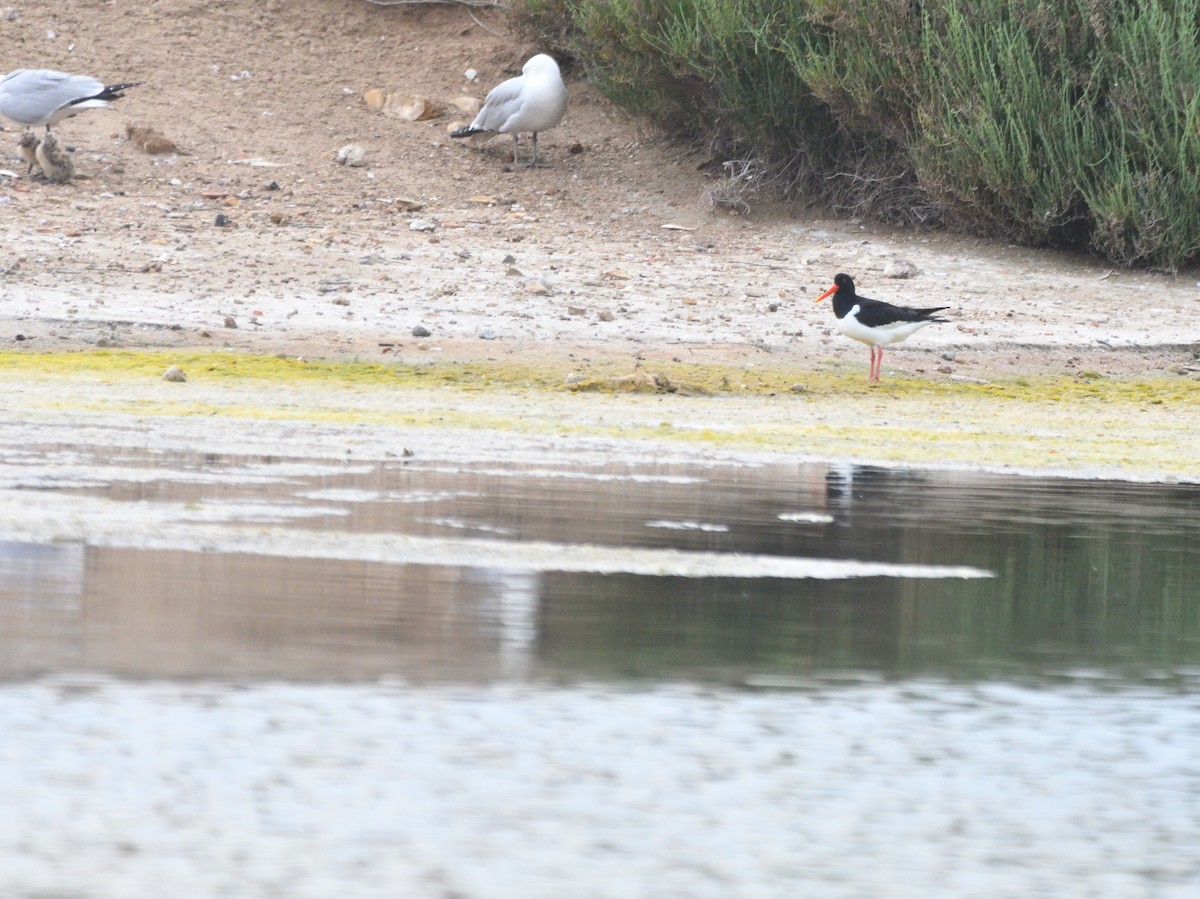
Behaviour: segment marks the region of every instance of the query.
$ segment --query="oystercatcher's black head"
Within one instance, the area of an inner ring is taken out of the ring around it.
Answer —
[[[817,298],[815,302],[819,303],[827,297],[833,294],[840,293],[846,298],[853,298],[855,295],[855,287],[852,277],[844,273],[838,273],[834,279],[834,284],[830,288]]]

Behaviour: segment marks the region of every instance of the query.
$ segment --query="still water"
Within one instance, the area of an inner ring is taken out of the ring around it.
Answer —
[[[76,516],[117,520],[116,529],[32,543],[12,533],[0,545],[0,673],[12,678],[77,669],[126,676],[263,677],[298,679],[684,680],[732,685],[868,677],[999,678],[1024,682],[1079,678],[1198,683],[1200,671],[1200,488],[816,465],[613,464],[592,468],[399,461],[363,464],[203,455],[170,462],[122,451],[46,448],[36,474],[18,471],[13,480],[34,507],[38,493],[77,503]]]
[[[44,446],[8,453],[0,468],[0,676],[0,895],[135,898],[175,893],[192,897],[687,897],[1192,897],[1200,894],[1200,524],[1197,486],[1033,479],[818,464],[483,462],[401,458],[370,462]]]

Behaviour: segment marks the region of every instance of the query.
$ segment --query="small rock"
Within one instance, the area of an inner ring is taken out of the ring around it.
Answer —
[[[895,279],[908,279],[919,275],[920,271],[916,265],[909,261],[905,260],[892,260],[884,269],[882,276]]]
[[[141,149],[148,154],[153,155],[160,155],[179,152],[177,146],[168,138],[161,134],[155,134],[148,137],[141,145]]]
[[[219,213],[214,220],[214,225],[217,227],[228,227],[232,222],[229,216],[228,216],[223,213]]]
[[[535,295],[545,296],[549,295],[553,292],[551,288],[543,282],[537,280],[528,282],[525,286],[526,292]]]
[[[238,327],[236,320],[233,316],[224,316],[224,327],[230,329],[237,329]]]
[[[423,326],[419,325],[412,328],[412,336],[418,338],[425,338],[431,336],[431,332]]]
[[[444,114],[445,108],[442,104],[427,98],[414,95],[391,95],[386,98],[381,112],[386,116],[399,119],[403,121],[422,121],[436,118]]]
[[[576,372],[570,372],[565,376],[564,383],[567,385],[571,385],[580,383],[584,381],[585,377],[582,373]]]
[[[956,361],[957,355],[955,352],[946,352],[941,354],[941,359],[948,362],[952,362]]]
[[[477,71],[473,68],[469,68],[464,71],[464,79],[469,82],[474,82],[478,81],[479,76]]]
[[[603,322],[610,322],[614,321],[614,316],[612,312],[606,309],[601,311],[598,316],[598,319]]]
[[[574,306],[568,306],[567,310],[569,315],[576,316],[582,316],[586,314],[586,310],[584,307]]]
[[[338,163],[351,167],[364,167],[367,163],[365,150],[360,146],[355,144],[347,144],[340,148],[335,158]]]
[[[497,339],[497,335],[493,331],[489,330],[485,330],[479,333],[479,337],[480,339],[489,341]]]
[[[138,148],[151,155],[157,155],[177,152],[177,146],[160,132],[151,126],[140,123],[128,123],[126,127],[126,133],[129,140]]]
[[[795,383],[789,386],[790,391],[794,393],[806,393],[808,389],[806,385],[799,383]]]
[[[466,115],[474,117],[479,111],[482,105],[480,100],[476,98],[467,96],[460,96],[451,101],[451,105]]]
[[[433,232],[436,228],[436,224],[430,220],[422,219],[412,219],[409,224],[410,230],[422,232]]]
[[[421,201],[416,200],[404,197],[398,197],[391,201],[402,211],[407,212],[413,212],[421,210],[425,204]]]
[[[166,370],[162,376],[163,380],[171,382],[186,382],[187,378],[186,375],[178,366],[172,365]]]
[[[365,105],[372,111],[378,111],[382,110],[387,100],[387,96],[386,92],[379,88],[372,88],[365,91],[362,96]]]

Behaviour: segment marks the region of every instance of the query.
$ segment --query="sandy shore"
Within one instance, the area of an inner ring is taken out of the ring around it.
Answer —
[[[714,179],[703,158],[621,115],[583,82],[570,77],[571,106],[562,126],[542,136],[545,168],[512,170],[505,141],[477,149],[447,138],[453,115],[408,123],[367,108],[364,91],[411,92],[442,99],[475,96],[518,66],[526,51],[495,21],[485,30],[459,9],[386,9],[351,0],[276,15],[244,0],[196,16],[188,0],[165,0],[136,11],[69,3],[54,12],[21,6],[4,30],[16,57],[38,50],[38,63],[144,81],[113,108],[71,118],[59,127],[75,149],[76,180],[52,186],[27,177],[7,137],[10,167],[0,173],[6,242],[0,256],[0,343],[9,433],[51,415],[168,430],[189,446],[227,432],[252,441],[261,422],[286,417],[321,428],[381,429],[380,443],[444,441],[450,421],[458,438],[477,444],[483,434],[605,440],[617,454],[628,440],[782,456],[1154,479],[1200,477],[1193,435],[1200,432],[1200,294],[1195,277],[1115,270],[1095,259],[962,237],[902,232],[759,202],[749,215],[729,215],[707,201]],[[811,302],[840,270],[854,275],[863,294],[910,305],[949,305],[949,323],[930,326],[886,354],[882,386],[866,388],[867,349],[835,333],[831,308]],[[145,154],[123,127],[136,119],[174,140],[178,153]],[[335,150],[350,141],[365,148],[367,166],[337,165]],[[185,384],[159,380],[170,364],[186,371]],[[281,46],[321,51],[280,55]]]
[[[138,899],[168,890],[189,896],[394,897],[713,897],[1026,895],[1191,896],[1196,887],[1194,763],[1180,736],[1200,726],[1194,701],[1169,693],[904,683],[792,692],[716,692],[685,687],[614,691],[595,688],[456,687],[413,689],[402,684],[218,686],[119,682],[68,677],[8,689],[0,716],[8,745],[0,781],[10,805],[0,825],[1,882],[9,896],[97,896]]]

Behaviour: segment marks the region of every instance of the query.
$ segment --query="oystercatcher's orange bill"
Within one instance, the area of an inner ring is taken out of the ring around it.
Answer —
[[[838,291],[838,286],[839,285],[835,284],[818,297],[816,298],[815,303],[819,303],[827,297],[834,293]]]

